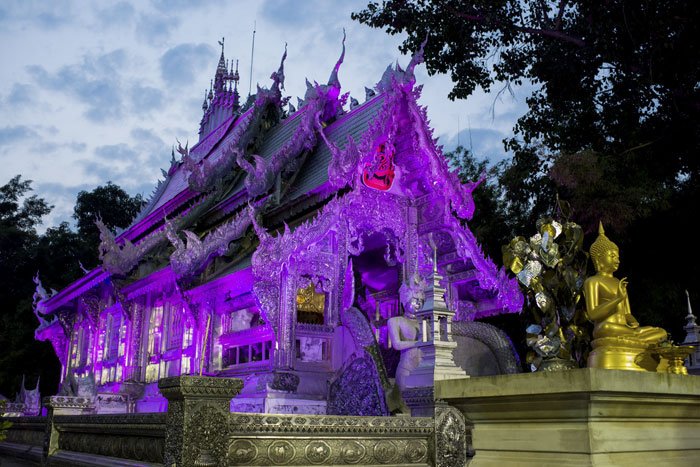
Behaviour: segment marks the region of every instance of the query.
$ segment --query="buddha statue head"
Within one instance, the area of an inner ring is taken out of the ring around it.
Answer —
[[[616,271],[619,265],[619,249],[617,245],[606,237],[602,222],[599,225],[599,235],[590,248],[590,255],[597,273],[607,273],[611,274]]]

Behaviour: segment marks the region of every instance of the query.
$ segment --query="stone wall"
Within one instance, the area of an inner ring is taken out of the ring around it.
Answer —
[[[166,414],[155,413],[151,414],[99,415],[72,416],[70,415],[54,416],[53,425],[58,432],[58,451],[64,453],[69,452],[111,457],[116,458],[162,464],[164,451]]]
[[[376,417],[229,413],[229,402],[240,390],[242,383],[236,379],[187,376],[162,379],[159,384],[161,391],[168,399],[168,413],[109,415],[57,415],[49,405],[49,417],[28,417],[6,418],[13,423],[6,442],[0,442],[0,455],[23,457],[45,465],[60,466],[99,466],[103,465],[140,466],[325,465],[351,465],[374,466],[385,465],[453,467],[466,465],[466,432],[464,419],[458,410],[443,405],[436,407],[436,417]]]

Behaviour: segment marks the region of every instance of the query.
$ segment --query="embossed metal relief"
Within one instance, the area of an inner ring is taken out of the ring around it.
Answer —
[[[462,467],[466,465],[467,459],[467,432],[464,417],[457,409],[447,406],[436,407],[435,432],[436,467]]]

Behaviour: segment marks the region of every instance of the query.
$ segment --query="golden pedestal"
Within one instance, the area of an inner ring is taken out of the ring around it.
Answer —
[[[656,371],[658,364],[646,351],[650,348],[650,344],[643,343],[637,340],[629,339],[622,337],[605,337],[596,339],[591,342],[592,350],[589,355],[587,362],[587,367],[592,368],[641,371]]]
[[[586,368],[574,370],[480,377],[436,382],[435,396],[458,408],[473,425],[472,443],[475,454],[468,467],[630,466],[659,465],[666,467],[696,467],[700,458],[700,378],[666,373],[610,370]]]

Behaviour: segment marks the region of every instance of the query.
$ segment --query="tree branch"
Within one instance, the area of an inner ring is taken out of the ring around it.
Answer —
[[[464,19],[484,24],[491,25],[499,29],[510,29],[530,34],[543,36],[552,38],[573,44],[579,47],[583,47],[587,44],[582,39],[568,35],[558,30],[540,29],[516,25],[511,23],[507,23],[494,19],[488,17],[484,15],[471,15],[452,10],[454,14]]]
[[[554,23],[554,30],[561,31],[562,22],[563,18],[563,14],[564,14],[567,1],[565,0],[560,0],[558,13]]]

